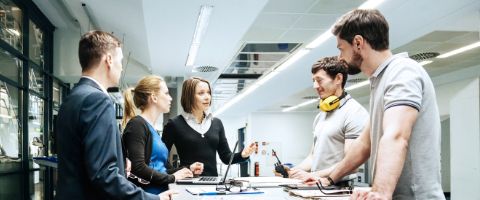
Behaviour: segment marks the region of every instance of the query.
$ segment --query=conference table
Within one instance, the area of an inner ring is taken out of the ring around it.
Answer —
[[[229,199],[234,200],[288,200],[315,199],[321,199],[344,200],[349,199],[349,196],[323,197],[308,198],[304,198],[291,194],[283,189],[283,187],[267,187],[257,188],[256,192],[257,191],[261,191],[260,193],[250,194],[227,194],[229,195],[222,194],[196,195],[186,190],[191,190],[189,191],[198,190],[215,191],[215,185],[187,185],[171,183],[169,186],[171,190],[174,190],[179,193],[173,196],[173,200],[212,200],[225,200]],[[319,192],[317,191],[311,191],[314,192]]]

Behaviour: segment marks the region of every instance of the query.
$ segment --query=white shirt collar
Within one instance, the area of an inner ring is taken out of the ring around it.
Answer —
[[[196,121],[195,118],[195,116],[191,113],[184,112],[181,114],[185,119],[190,120]],[[213,112],[212,114],[211,109],[208,109],[208,110],[204,112],[205,116],[205,119],[208,120],[212,119],[213,117]]]
[[[80,78],[86,78],[91,80],[99,86],[104,93],[108,95],[108,93],[106,89],[96,80],[93,78],[89,76],[83,76]]]

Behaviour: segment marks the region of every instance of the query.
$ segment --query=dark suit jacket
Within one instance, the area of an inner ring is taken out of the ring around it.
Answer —
[[[87,199],[159,199],[156,195],[146,193],[141,189],[137,187],[126,179],[125,172],[120,135],[115,116],[114,105],[108,95],[103,92],[95,82],[87,78],[81,78],[78,84],[72,89],[71,93],[62,104],[58,116],[57,121],[58,167],[58,181],[57,198],[62,200]]]

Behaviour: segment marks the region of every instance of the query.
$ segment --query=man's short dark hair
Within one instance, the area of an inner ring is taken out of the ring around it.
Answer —
[[[373,49],[378,51],[385,50],[389,48],[389,27],[387,22],[383,15],[377,10],[373,10],[355,9],[342,16],[335,24],[332,30],[332,33],[342,39],[352,44],[355,35],[359,35],[363,37],[370,45]]]
[[[315,63],[312,66],[311,70],[312,74],[316,74],[319,70],[323,70],[333,79],[335,78],[337,74],[342,74],[343,77],[342,86],[343,89],[345,85],[348,77],[348,70],[344,63],[339,60],[337,56],[333,56],[331,57],[325,57],[319,60]]]
[[[118,47],[121,47],[121,42],[113,35],[107,32],[99,31],[89,31],[82,36],[79,42],[79,49],[78,51],[80,64],[82,68],[82,71],[86,71],[90,69],[94,65],[99,63],[103,55],[114,50]]]

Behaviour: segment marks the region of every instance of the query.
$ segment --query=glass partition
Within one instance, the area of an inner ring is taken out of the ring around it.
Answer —
[[[21,125],[21,121],[19,115],[20,111],[18,103],[21,98],[20,92],[17,88],[0,81],[0,172],[8,172],[17,171],[21,169],[21,131],[20,129]]]

